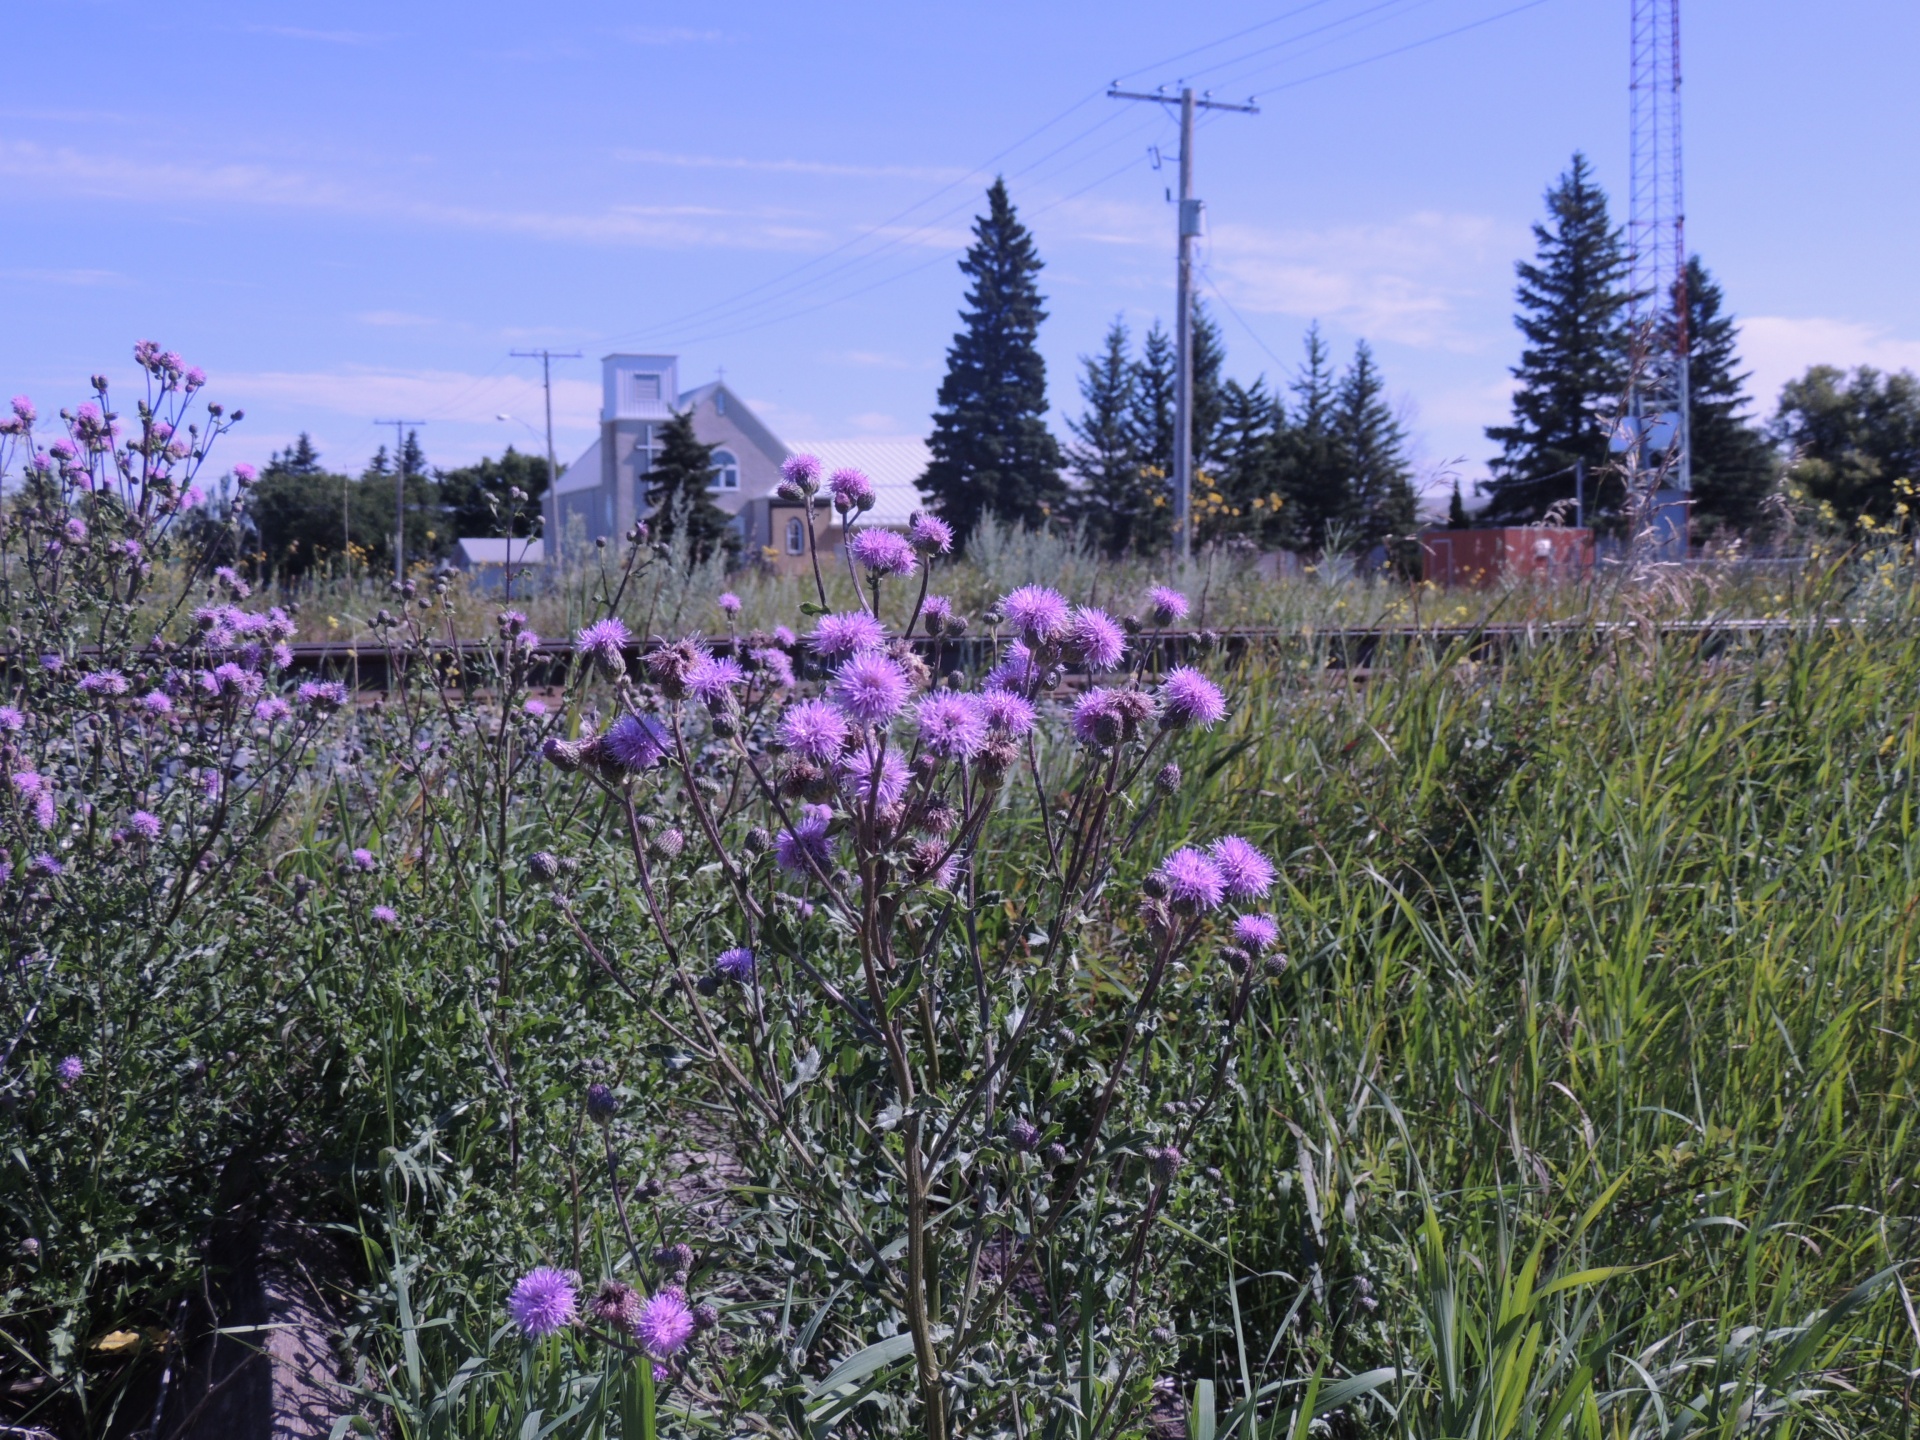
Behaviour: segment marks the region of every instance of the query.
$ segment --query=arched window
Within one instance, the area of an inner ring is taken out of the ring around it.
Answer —
[[[788,555],[801,555],[805,553],[805,533],[803,521],[800,517],[790,517],[786,523],[785,549]]]
[[[724,449],[714,451],[712,458],[714,469],[710,488],[727,491],[735,491],[739,489],[740,481],[739,469],[737,459],[733,453]]]

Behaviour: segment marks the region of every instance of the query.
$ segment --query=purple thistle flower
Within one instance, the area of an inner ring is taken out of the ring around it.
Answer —
[[[849,551],[854,561],[866,569],[871,576],[907,577],[913,574],[918,566],[916,551],[910,542],[892,530],[866,529],[855,535],[849,543]]]
[[[242,488],[250,486],[256,481],[258,473],[255,467],[244,462],[237,464],[233,467],[233,473]]]
[[[59,653],[44,653],[39,658],[39,663],[43,671],[50,673],[57,673],[63,668],[64,658]]]
[[[1183,593],[1164,586],[1153,586],[1147,595],[1150,617],[1156,625],[1163,627],[1185,618],[1189,612],[1189,601]]]
[[[539,648],[542,643],[542,637],[536,632],[530,629],[523,629],[514,638],[514,643],[521,652],[530,653]]]
[[[732,689],[745,681],[746,675],[739,663],[730,656],[716,657],[703,651],[686,670],[682,683],[688,694],[713,708],[724,706],[731,696]]]
[[[129,816],[128,829],[141,839],[150,842],[158,839],[162,831],[162,824],[158,817],[145,810],[136,810]]]
[[[737,947],[722,952],[715,961],[715,968],[719,974],[729,980],[739,983],[746,983],[752,979],[755,968],[755,958],[752,949]]]
[[[770,647],[751,650],[749,654],[766,689],[792,688],[797,684],[791,658],[784,650]]]
[[[772,633],[775,643],[783,647],[790,648],[797,644],[797,638],[794,632],[785,624],[775,626]]]
[[[224,662],[211,672],[217,692],[239,695],[250,698],[260,692],[264,682],[259,675],[233,662]]]
[[[1069,622],[1069,608],[1066,599],[1055,590],[1041,585],[1026,585],[1013,590],[1002,599],[1001,607],[1009,623],[1030,643],[1038,644],[1057,638],[1066,630]]]
[[[951,551],[954,539],[952,527],[940,517],[923,512],[915,512],[910,518],[907,532],[909,540],[917,549],[930,554],[945,554]]]
[[[38,416],[33,401],[27,395],[17,395],[11,399],[11,406],[14,416],[24,425],[32,425]]]
[[[507,1302],[508,1314],[527,1338],[540,1339],[572,1324],[576,1318],[577,1298],[573,1283],[564,1272],[542,1265],[529,1272],[516,1283]]]
[[[1209,849],[1209,854],[1222,874],[1228,895],[1236,899],[1255,899],[1264,897],[1271,889],[1276,877],[1276,870],[1271,860],[1242,837],[1226,836],[1216,841]]]
[[[829,661],[844,659],[863,652],[880,648],[886,643],[887,636],[885,628],[878,619],[862,611],[852,613],[822,615],[808,639],[809,648],[821,659]]]
[[[840,782],[864,812],[870,807],[883,811],[889,809],[903,799],[912,779],[912,772],[904,758],[893,749],[878,757],[872,746],[868,745],[845,756],[839,763]]]
[[[354,869],[365,872],[374,870],[378,864],[374,855],[368,848],[360,847],[353,850],[350,857],[350,863]]]
[[[348,695],[345,685],[337,681],[309,681],[301,684],[296,691],[296,699],[300,704],[323,710],[338,709],[347,703]]]
[[[1184,1155],[1177,1147],[1170,1145],[1163,1147],[1147,1147],[1144,1152],[1151,1165],[1156,1180],[1165,1183],[1171,1182],[1177,1175],[1184,1162]]]
[[[78,682],[78,688],[89,694],[117,696],[126,694],[129,683],[120,671],[111,668],[85,674]]]
[[[25,717],[22,711],[12,705],[0,705],[0,729],[9,732],[18,732],[24,728]]]
[[[1204,674],[1190,667],[1181,666],[1168,671],[1160,690],[1166,724],[1174,728],[1196,725],[1207,729],[1225,718],[1227,709],[1223,694]]]
[[[794,828],[781,830],[775,839],[775,860],[782,870],[797,877],[811,878],[817,869],[821,874],[830,870],[832,859],[831,844],[827,834],[833,811],[827,806],[807,806],[802,809],[801,818]]]
[[[61,1060],[56,1067],[56,1074],[61,1090],[69,1089],[80,1079],[84,1072],[84,1064],[78,1055],[68,1055]]]
[[[843,510],[870,508],[874,500],[874,493],[870,479],[859,469],[852,467],[844,467],[833,472],[828,483],[836,508]]]
[[[1090,746],[1105,747],[1116,745],[1126,738],[1126,716],[1117,703],[1118,690],[1097,687],[1085,691],[1075,702],[1070,723],[1075,735],[1081,742]]]
[[[1182,847],[1168,856],[1156,873],[1166,890],[1169,901],[1177,907],[1192,912],[1211,910],[1220,904],[1225,895],[1226,883],[1218,865],[1202,851],[1192,847]]]
[[[651,717],[628,714],[620,717],[599,740],[602,750],[622,768],[631,772],[644,771],[660,763],[671,750],[670,736],[664,726]]]
[[[974,696],[948,692],[928,696],[919,703],[916,716],[922,745],[928,753],[949,760],[970,760],[984,748],[989,738],[988,722],[980,701]]]
[[[911,687],[907,674],[897,662],[882,653],[867,652],[853,657],[840,668],[828,689],[828,699],[856,722],[864,724],[883,724],[895,717],[906,704]]]
[[[721,593],[716,602],[721,611],[730,617],[738,615],[742,609],[742,601],[738,595],[729,591]]]
[[[1126,635],[1121,626],[1102,610],[1089,607],[1075,609],[1066,640],[1068,651],[1094,671],[1112,670],[1120,664],[1126,648]]]
[[[529,698],[522,706],[523,713],[530,717],[537,718],[544,717],[548,712],[548,708],[545,702],[537,698]]]
[[[785,748],[804,759],[820,764],[836,761],[851,735],[846,717],[826,701],[814,699],[790,705],[784,713],[776,731],[778,740]]]
[[[53,854],[42,852],[33,856],[29,863],[29,870],[48,878],[57,877],[65,873],[65,866]]]
[[[633,1328],[634,1335],[651,1355],[664,1359],[684,1349],[695,1332],[696,1324],[683,1292],[676,1286],[666,1286],[644,1302]]]
[[[616,617],[609,617],[584,626],[576,635],[576,649],[591,660],[596,661],[609,671],[618,672],[625,668],[625,648],[632,643],[633,636],[624,623]]]
[[[1257,956],[1277,944],[1279,936],[1278,926],[1272,917],[1262,914],[1247,914],[1237,917],[1234,928],[1234,934],[1237,944]]]
[[[810,454],[796,454],[786,459],[780,467],[783,480],[798,487],[805,493],[810,495],[818,490],[823,468],[818,458]]]
[[[947,597],[939,595],[929,595],[924,599],[921,609],[921,616],[928,634],[937,634],[952,623],[954,612],[952,601]]]
[[[286,718],[291,712],[291,708],[284,699],[277,696],[269,696],[258,703],[253,710],[256,718],[270,725]]]
[[[586,1106],[589,1116],[597,1122],[604,1124],[614,1118],[618,1111],[618,1101],[612,1089],[603,1083],[589,1084],[586,1094]]]
[[[371,917],[377,924],[384,926],[394,926],[398,924],[398,916],[395,909],[385,904],[372,906]]]
[[[1039,667],[1027,645],[1018,639],[1007,643],[1001,662],[985,677],[983,684],[986,690],[1005,690],[1024,693],[1036,687],[1042,677]]]
[[[990,729],[1018,739],[1027,735],[1036,723],[1037,713],[1032,703],[1013,690],[996,689],[983,692],[979,697],[980,707]]]

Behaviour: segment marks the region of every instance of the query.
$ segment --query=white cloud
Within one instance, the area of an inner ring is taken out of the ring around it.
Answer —
[[[11,280],[39,284],[51,284],[84,287],[115,286],[129,283],[128,277],[118,271],[95,269],[0,269],[0,280]]]
[[[889,165],[869,165],[787,159],[783,160],[684,154],[646,150],[615,150],[614,159],[629,163],[683,168],[733,170],[856,178],[902,178],[933,181],[952,181],[962,179],[973,172],[960,169]]]
[[[715,30],[698,30],[682,27],[640,27],[628,27],[618,32],[622,38],[634,44],[660,46],[694,43],[721,43],[729,38],[726,32]]]
[[[217,398],[232,406],[250,407],[268,402],[278,410],[311,410],[369,419],[382,414],[401,414],[433,422],[496,424],[495,416],[503,411],[531,416],[541,412],[539,381],[511,371],[482,375],[453,371],[385,369],[367,366],[348,366],[329,371],[307,372],[271,371],[222,373],[216,377]],[[595,425],[602,396],[599,384],[585,380],[556,377],[553,385],[555,430],[588,431]]]
[[[862,412],[848,417],[848,424],[860,435],[879,437],[891,437],[900,433],[903,428],[895,416],[879,412]]]
[[[770,207],[735,209],[707,206],[615,206],[599,212],[516,211],[430,201],[388,194],[374,188],[262,164],[201,164],[147,161],[0,139],[0,176],[39,184],[53,191],[126,201],[223,203],[253,207],[287,207],[500,233],[528,234],[550,239],[688,249],[719,247],[756,250],[808,250],[834,238],[802,213]]]
[[[373,33],[339,30],[318,30],[283,26],[249,25],[244,27],[247,33],[259,34],[304,41],[358,47],[377,44],[390,37]]]
[[[1237,307],[1251,312],[1333,320],[1368,337],[1423,348],[1468,352],[1484,349],[1491,337],[1465,320],[1463,311],[1483,309],[1487,296],[1505,286],[1516,239],[1501,225],[1488,217],[1422,212],[1391,222],[1281,231],[1237,224],[1218,225],[1211,236],[1209,269],[1222,292]]]
[[[374,310],[359,313],[355,317],[360,323],[372,326],[388,328],[412,328],[432,326],[440,323],[433,318],[396,310]]]
[[[1827,364],[1850,368],[1866,364],[1882,370],[1920,370],[1920,340],[1898,338],[1882,326],[1821,317],[1750,316],[1740,323],[1740,356],[1745,367],[1753,372],[1748,391],[1756,400],[1755,411],[1761,416],[1770,416],[1782,387],[1814,364]]]

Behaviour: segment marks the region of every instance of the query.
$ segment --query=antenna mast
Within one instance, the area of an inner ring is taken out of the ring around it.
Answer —
[[[1631,158],[1629,238],[1633,300],[1634,357],[1629,404],[1631,435],[1627,458],[1632,472],[1657,469],[1658,487],[1647,501],[1651,510],[1638,524],[1652,527],[1657,550],[1684,558],[1691,482],[1688,380],[1689,336],[1683,201],[1679,0],[1631,0]]]

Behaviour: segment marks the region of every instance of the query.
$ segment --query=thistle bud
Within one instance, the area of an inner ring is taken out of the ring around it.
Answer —
[[[678,858],[685,848],[686,838],[684,832],[675,826],[668,826],[653,838],[651,847],[663,858],[670,860]]]
[[[618,1101],[611,1088],[602,1083],[594,1083],[588,1087],[586,1095],[586,1107],[589,1115],[595,1122],[604,1125],[610,1122],[618,1112]]]
[[[1170,761],[1161,767],[1155,777],[1154,785],[1161,793],[1170,795],[1178,791],[1182,782],[1182,771],[1177,762]]]
[[[683,1242],[663,1247],[655,1252],[653,1258],[656,1264],[666,1270],[677,1272],[686,1272],[692,1269],[695,1257],[692,1248]]]
[[[551,852],[539,851],[529,858],[529,870],[535,879],[543,883],[550,882],[557,878],[560,872],[559,860]]]
[[[719,1315],[717,1310],[712,1304],[702,1303],[692,1307],[690,1313],[696,1332],[703,1332],[711,1330],[716,1327],[719,1321]]]
[[[745,837],[743,844],[746,851],[751,854],[763,854],[772,847],[772,836],[765,827],[756,825],[750,829]]]

